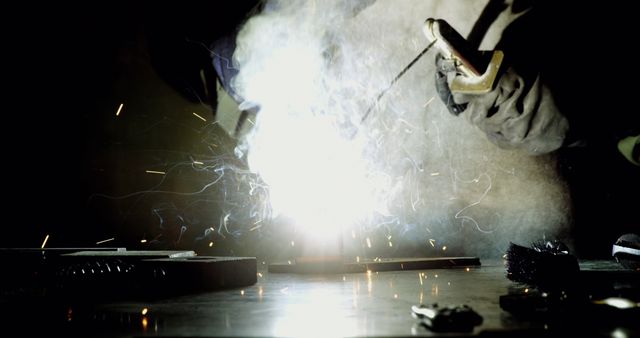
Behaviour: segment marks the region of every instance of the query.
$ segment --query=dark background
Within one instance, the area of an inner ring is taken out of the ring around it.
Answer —
[[[220,128],[210,127],[194,116],[193,111],[212,122],[215,102],[215,76],[207,94],[201,79],[201,69],[211,81],[212,70],[208,47],[216,38],[231,34],[255,5],[256,1],[237,1],[226,3],[207,1],[165,4],[144,1],[80,4],[31,4],[5,10],[5,15],[13,18],[3,26],[5,71],[4,144],[5,209],[4,232],[0,237],[0,246],[21,247],[39,247],[46,235],[50,234],[48,246],[92,246],[98,241],[115,237],[108,245],[129,245],[159,234],[159,219],[152,209],[182,209],[194,199],[158,195],[116,199],[105,198],[100,195],[121,196],[149,189],[160,182],[161,176],[149,174],[145,170],[164,171],[176,164],[194,159],[212,160],[232,153],[234,143]],[[159,190],[196,191],[212,178],[211,173],[200,173],[180,167],[167,177]],[[206,145],[214,142],[221,146],[214,154]],[[125,103],[121,115],[114,116],[120,103]]]

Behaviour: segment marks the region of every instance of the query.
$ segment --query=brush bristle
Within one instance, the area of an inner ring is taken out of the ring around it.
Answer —
[[[580,269],[576,258],[567,251],[559,250],[555,247],[551,246],[534,244],[534,248],[529,248],[511,243],[506,253],[506,264],[507,278],[513,281],[530,285],[546,288],[564,284],[572,279]]]

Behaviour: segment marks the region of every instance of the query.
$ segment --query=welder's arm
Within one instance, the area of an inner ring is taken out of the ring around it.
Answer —
[[[551,152],[559,148],[563,145],[569,127],[567,119],[561,113],[555,103],[552,94],[544,84],[539,74],[527,79],[521,76],[512,68],[508,68],[496,80],[496,84],[491,91],[481,94],[460,94],[452,93],[450,89],[450,83],[456,75],[456,69],[438,55],[436,62],[436,89],[440,97],[452,114],[458,115],[464,112],[470,122],[484,132],[491,141],[502,148],[521,149],[533,154],[541,154]]]
[[[212,63],[218,77],[219,82],[225,90],[235,101],[239,103],[243,101],[237,93],[233,89],[231,83],[232,79],[237,75],[238,71],[233,65],[232,59],[236,46],[236,34],[232,34],[221,37],[211,44],[210,49],[212,59]]]

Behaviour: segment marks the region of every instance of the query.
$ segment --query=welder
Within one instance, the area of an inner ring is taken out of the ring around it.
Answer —
[[[627,101],[634,96],[633,88],[622,84],[638,76],[636,68],[625,66],[628,60],[613,53],[617,46],[624,52],[624,45],[607,44],[611,37],[625,37],[635,19],[628,16],[632,11],[581,3],[579,7],[546,0],[486,0],[479,16],[471,11],[459,14],[474,21],[465,40],[473,49],[500,50],[505,54],[500,71],[489,91],[479,94],[459,93],[450,89],[452,81],[461,75],[459,69],[440,54],[436,58],[435,87],[439,97],[453,115],[476,126],[498,147],[538,155],[558,153],[562,171],[572,190],[576,229],[576,240],[599,238],[608,243],[590,252],[605,255],[617,237],[623,232],[632,232],[639,223],[628,215],[634,204],[630,187],[638,185],[639,140],[640,126],[638,115]],[[242,101],[229,84],[237,71],[231,62],[235,46],[235,34],[230,34],[217,39],[211,46],[212,63],[222,86],[238,104]],[[459,9],[465,6],[445,1],[432,0],[433,8],[448,7]],[[247,116],[245,111],[230,132],[237,134]]]
[[[635,203],[631,186],[636,187],[640,184],[640,128],[639,115],[627,101],[635,94],[622,84],[638,75],[636,71],[625,71],[601,65],[603,61],[611,58],[607,49],[598,46],[606,40],[598,40],[595,36],[623,38],[633,20],[618,8],[607,8],[594,5],[566,5],[551,1],[514,1],[490,0],[467,38],[469,44],[478,48],[493,21],[506,15],[518,17],[502,32],[497,44],[489,47],[504,51],[505,59],[502,69],[491,90],[480,94],[451,93],[451,80],[464,75],[440,54],[434,60],[437,67],[435,85],[439,96],[453,115],[463,117],[484,132],[491,141],[501,148],[520,149],[534,155],[557,151],[564,175],[570,185],[575,212],[574,218],[576,243],[585,242],[592,244],[597,238],[603,243],[581,250],[588,255],[605,256],[615,237],[625,232],[638,231],[638,219],[627,215]]]

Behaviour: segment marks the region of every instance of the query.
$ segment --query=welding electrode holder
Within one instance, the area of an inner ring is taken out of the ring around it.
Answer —
[[[423,32],[429,41],[435,45],[439,50],[444,59],[452,63],[456,70],[457,74],[450,84],[451,91],[455,93],[468,94],[481,94],[486,93],[492,90],[501,67],[504,57],[504,52],[497,50],[486,52],[474,50],[470,45],[463,37],[444,20],[428,18],[423,27]]]

